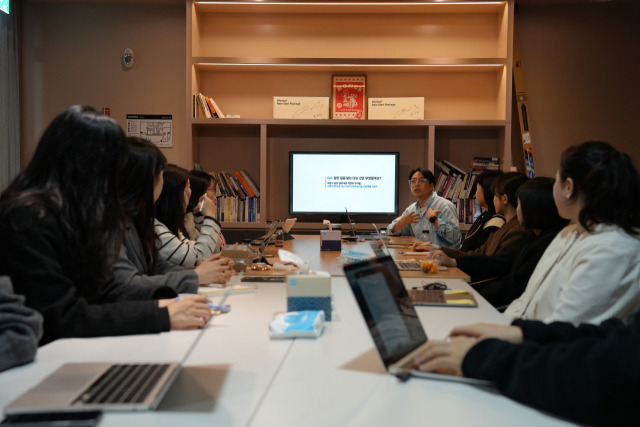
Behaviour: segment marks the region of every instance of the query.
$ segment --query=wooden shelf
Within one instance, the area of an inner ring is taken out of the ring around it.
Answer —
[[[288,151],[396,151],[400,153],[400,175],[419,165],[433,170],[435,159],[446,159],[469,170],[473,156],[500,156],[504,170],[511,166],[511,84],[513,17],[513,1],[407,1],[403,3],[375,1],[330,1],[316,2],[286,0],[282,1],[187,1],[187,102],[191,109],[191,95],[199,92],[214,98],[224,113],[238,114],[242,118],[222,119],[187,118],[187,136],[192,139],[194,161],[211,171],[245,168],[260,182],[262,224],[224,223],[227,228],[261,228],[266,221],[288,217]],[[273,96],[330,96],[332,74],[367,74],[366,97],[420,96],[425,98],[425,120],[294,120],[272,119]],[[399,211],[412,202],[408,188],[401,187]],[[393,218],[378,218],[372,222],[382,223]]]

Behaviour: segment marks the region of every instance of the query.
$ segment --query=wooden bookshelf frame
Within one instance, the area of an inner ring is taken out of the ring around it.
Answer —
[[[191,140],[193,159],[208,170],[231,170],[245,168],[258,180],[261,190],[261,224],[224,224],[230,227],[263,227],[264,221],[287,218],[288,214],[288,165],[282,154],[286,149],[329,150],[341,145],[346,150],[400,151],[401,175],[419,164],[433,170],[434,160],[444,157],[465,168],[475,155],[499,156],[504,170],[511,167],[511,128],[513,1],[386,2],[272,2],[224,1],[200,2],[188,0],[187,5],[187,138]],[[337,73],[362,73],[367,75],[367,97],[425,96],[425,120],[393,121],[286,120],[272,119],[272,96],[330,96],[330,76]],[[240,114],[240,119],[205,119],[192,117],[192,94],[199,92],[214,98],[224,113]],[[400,189],[400,211],[412,201],[408,189]],[[340,28],[336,36],[327,26],[330,21]]]

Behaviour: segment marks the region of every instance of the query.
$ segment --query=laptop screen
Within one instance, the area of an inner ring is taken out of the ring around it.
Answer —
[[[377,349],[386,367],[396,362],[419,346],[427,341],[426,335],[393,260],[390,256],[370,259],[362,262],[346,265],[344,271]]]

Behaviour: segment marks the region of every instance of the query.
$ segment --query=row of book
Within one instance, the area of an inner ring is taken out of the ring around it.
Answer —
[[[452,200],[457,209],[458,213],[458,219],[460,224],[472,224],[475,220],[480,214],[480,206],[476,202],[476,198],[468,198],[466,199],[460,199]]]
[[[436,161],[435,165],[438,172],[435,188],[438,195],[452,201],[458,207],[460,223],[471,224],[476,216],[480,213],[478,209],[474,209],[475,203],[471,202],[475,200],[476,181],[478,176],[486,170],[500,170],[499,158],[495,157],[474,157],[472,164],[472,170],[468,174],[466,171],[446,160]]]
[[[202,94],[203,93],[198,93],[197,95],[193,95],[193,117],[218,118],[224,118],[226,117],[213,99]]]
[[[219,172],[209,172],[214,178],[215,193],[217,205],[216,219],[221,222],[260,222],[260,191],[259,187],[247,170],[243,169],[232,172],[221,171]]]

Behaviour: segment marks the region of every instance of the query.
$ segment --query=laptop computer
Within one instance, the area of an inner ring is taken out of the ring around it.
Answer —
[[[262,263],[269,264],[264,255],[265,250],[274,236],[280,221],[273,221],[270,226],[267,232],[263,237],[262,241],[260,243],[259,256],[253,261]],[[251,243],[254,244],[254,242]]]
[[[66,363],[16,399],[4,408],[5,415],[34,413],[57,412],[112,411],[142,411],[155,409],[177,377],[181,370],[182,364],[186,361],[205,331],[204,327],[180,361],[128,363],[95,362],[89,363]],[[234,287],[229,286],[219,305],[223,305]],[[217,312],[211,315],[215,317]]]
[[[267,245],[271,239],[270,239],[276,231],[279,224],[279,221],[276,220],[271,223],[265,234],[251,241],[251,245],[258,245],[262,246],[263,245],[265,241],[267,241]]]
[[[422,349],[427,341],[427,336],[391,256],[386,256],[344,266],[344,272],[366,323],[380,359],[388,372],[399,377],[413,376],[417,377],[456,381],[480,385],[490,385],[487,381],[442,374],[424,372],[417,370],[413,364],[413,359]]]
[[[345,207],[346,216],[348,221],[350,225],[350,230],[349,235],[343,235],[341,239],[349,241],[366,240],[371,240],[376,238],[376,233],[371,233],[357,234],[356,223],[350,217],[347,207]]]
[[[420,261],[414,260],[396,260],[395,262],[398,269],[402,271],[421,271],[422,269]],[[383,247],[386,254],[390,254],[388,246],[385,240],[383,239],[381,233],[374,222],[373,226],[376,231],[380,245]],[[445,266],[439,266],[439,270],[445,271],[449,269]],[[377,253],[375,254],[378,256],[381,254]]]

